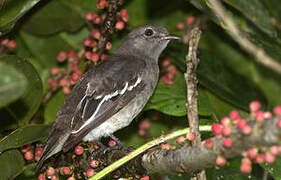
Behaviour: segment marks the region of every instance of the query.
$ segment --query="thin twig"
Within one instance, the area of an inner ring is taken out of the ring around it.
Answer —
[[[200,28],[196,27],[190,32],[189,47],[189,52],[187,56],[186,57],[186,63],[187,69],[185,74],[185,78],[187,87],[187,100],[186,107],[188,114],[187,113],[190,128],[191,130],[195,135],[195,140],[191,142],[193,146],[200,146],[201,142],[201,137],[199,129],[198,105],[198,91],[197,89],[198,81],[196,73],[199,62],[199,58],[197,58],[197,53],[198,45],[201,33]],[[191,179],[197,179],[202,180],[206,179],[205,171],[204,170],[195,175],[198,176]]]
[[[255,56],[256,61],[260,63],[280,74],[281,74],[281,64],[277,63],[278,62],[271,57],[266,54],[263,49],[259,48],[252,43],[245,37],[241,35],[240,31],[232,20],[225,11],[221,4],[219,0],[209,0],[210,3],[215,14],[219,15],[218,16],[223,22],[226,26],[228,31],[233,38],[235,40],[247,51],[254,56]]]

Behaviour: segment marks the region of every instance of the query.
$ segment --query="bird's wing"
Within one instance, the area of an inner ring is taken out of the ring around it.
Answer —
[[[84,92],[76,92],[82,94],[80,102],[77,105],[73,116],[71,120],[71,135],[65,143],[63,147],[63,151],[67,151],[83,139],[83,137],[89,133],[93,129],[97,127],[111,117],[125,106],[141,91],[142,91],[145,85],[141,77],[141,73],[145,68],[146,65],[144,61],[140,60],[134,60],[123,57],[122,61],[118,61],[119,57],[114,57],[114,56],[97,68],[92,70],[95,72],[88,71],[88,73],[82,81],[81,85],[86,85],[86,90],[84,87]],[[78,85],[76,89],[81,90]]]

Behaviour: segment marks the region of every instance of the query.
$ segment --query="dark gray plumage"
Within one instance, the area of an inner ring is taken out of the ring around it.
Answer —
[[[66,152],[82,140],[87,141],[91,141],[98,140],[102,137],[107,136],[124,127],[129,125],[134,118],[143,108],[152,94],[157,83],[159,74],[158,59],[161,53],[167,45],[170,40],[179,38],[173,35],[169,35],[166,29],[160,26],[146,25],[135,29],[130,33],[112,55],[105,59],[102,63],[86,72],[72,90],[71,94],[67,97],[58,114],[56,121],[53,126],[48,138],[40,159],[36,167],[37,171],[41,167],[44,161],[56,153],[62,150]]]

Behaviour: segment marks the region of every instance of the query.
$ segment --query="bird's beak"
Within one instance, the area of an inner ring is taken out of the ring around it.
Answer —
[[[180,36],[171,34],[170,34],[163,36],[163,38],[161,39],[166,40],[179,40],[182,38]]]

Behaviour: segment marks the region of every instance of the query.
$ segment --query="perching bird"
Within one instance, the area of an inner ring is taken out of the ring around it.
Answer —
[[[179,37],[174,35],[170,35],[165,28],[153,25],[147,25],[136,28],[130,33],[112,55],[106,58],[103,62],[89,70],[85,73],[74,87],[71,93],[64,102],[58,113],[57,118],[50,132],[40,159],[36,166],[36,171],[40,168],[45,160],[62,150],[66,152],[81,141],[98,141],[101,137],[112,136],[114,132],[129,125],[132,121],[141,111],[153,93],[158,81],[159,74],[158,59],[161,53],[165,48],[170,40],[179,39]]]

